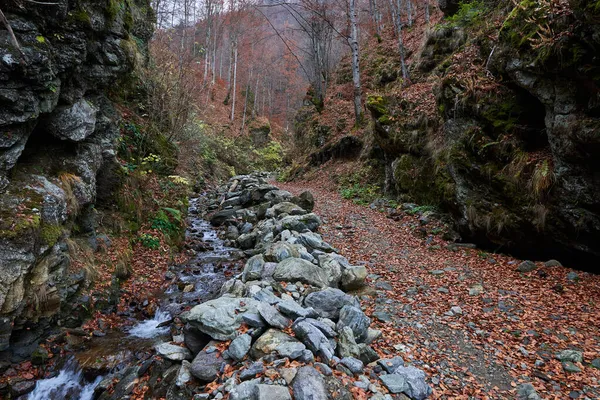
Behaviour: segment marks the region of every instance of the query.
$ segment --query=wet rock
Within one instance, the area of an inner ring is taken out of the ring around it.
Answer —
[[[294,282],[298,281],[318,287],[326,287],[328,284],[328,276],[326,275],[324,270],[309,262],[300,258],[287,258],[278,264],[273,274],[274,281]]]
[[[256,400],[290,400],[292,399],[288,389],[286,386],[258,384],[256,392]]]
[[[355,305],[356,303],[354,299],[339,289],[328,288],[320,291],[311,293],[307,295],[304,301],[305,306],[311,307],[322,317],[333,319],[338,319],[340,311],[344,305]]]
[[[190,310],[187,319],[191,325],[216,340],[225,340],[234,339],[237,335],[237,329],[241,326],[243,313],[247,312],[256,313],[258,312],[257,308],[258,302],[250,298],[239,298],[221,297],[204,303],[194,307]]]
[[[515,271],[525,273],[530,272],[536,269],[538,269],[537,268],[536,264],[531,261],[527,260],[520,263]]]
[[[234,209],[225,209],[227,210],[222,210],[215,213],[210,219],[210,223],[214,226],[219,226],[229,219],[235,218],[236,214],[236,210]]]
[[[358,308],[350,305],[346,305],[340,310],[339,320],[337,324],[337,329],[340,330],[344,327],[349,327],[352,329],[355,338],[357,342],[361,342],[365,340],[367,336],[367,330],[370,324],[370,319]]]
[[[176,345],[169,343],[161,343],[155,347],[156,352],[163,357],[170,360],[175,361],[189,360],[192,359],[192,355],[190,351],[186,348]]]
[[[11,391],[12,395],[16,398],[20,396],[24,395],[33,391],[36,385],[36,381],[21,381],[19,382],[13,383],[11,386]]]
[[[299,369],[292,383],[292,387],[295,399],[298,400],[327,400],[327,393],[325,387],[324,381],[320,373],[312,367],[308,366],[304,366]]]
[[[242,360],[246,355],[250,349],[251,345],[252,337],[247,334],[242,334],[234,339],[230,344],[228,348],[228,353],[230,357],[237,361]]]
[[[216,379],[220,371],[222,366],[225,362],[218,351],[207,352],[206,350],[203,350],[193,359],[190,370],[191,374],[202,382],[210,382]]]
[[[211,338],[207,335],[200,331],[192,327],[189,324],[184,327],[183,333],[184,335],[184,342],[186,346],[193,354],[197,354],[199,352],[210,342]]]
[[[250,249],[254,247],[257,239],[257,233],[253,232],[248,232],[250,233],[244,233],[240,235],[237,239],[238,246],[242,249],[245,250]]]

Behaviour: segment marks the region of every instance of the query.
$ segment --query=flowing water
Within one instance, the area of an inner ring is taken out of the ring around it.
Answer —
[[[61,400],[65,399],[82,400],[91,400],[95,388],[106,374],[133,364],[139,360],[151,356],[153,345],[170,340],[170,320],[186,308],[216,297],[231,270],[231,263],[244,256],[240,251],[226,246],[209,223],[200,217],[203,197],[190,199],[188,226],[186,233],[186,244],[195,254],[189,261],[182,265],[175,266],[170,269],[175,277],[166,291],[157,298],[159,306],[153,318],[136,322],[131,328],[109,332],[105,337],[95,338],[87,349],[76,354],[74,358],[68,360],[62,370],[55,376],[37,381],[35,389],[25,398],[29,400]],[[84,378],[90,375],[96,376],[94,380],[90,381]]]

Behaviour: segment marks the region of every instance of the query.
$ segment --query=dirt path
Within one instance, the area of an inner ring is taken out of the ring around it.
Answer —
[[[435,398],[493,399],[514,398],[517,386],[523,382],[531,382],[543,399],[599,399],[600,370],[588,363],[600,363],[600,277],[562,267],[543,267],[543,263],[537,263],[539,269],[528,273],[515,272],[521,260],[498,254],[488,254],[476,249],[459,248],[454,251],[447,249],[448,243],[435,234],[435,222],[424,225],[425,235],[417,216],[402,214],[399,221],[391,220],[384,213],[343,200],[337,192],[327,189],[329,182],[322,181],[277,183],[282,188],[296,194],[309,189],[316,198],[315,212],[323,217],[322,236],[354,263],[367,263],[370,272],[371,296],[364,296],[369,313],[379,329],[384,330],[384,339],[377,344],[381,353],[400,352],[404,359],[426,370],[435,391]],[[582,372],[567,372],[555,354],[566,349],[582,351],[584,362],[566,366],[578,368]]]

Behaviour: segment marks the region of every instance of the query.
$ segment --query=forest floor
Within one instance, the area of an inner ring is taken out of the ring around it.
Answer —
[[[295,194],[308,190],[312,192],[316,200],[315,212],[323,218],[322,236],[354,264],[366,263],[371,287],[363,292],[364,302],[376,328],[384,332],[383,338],[376,343],[376,350],[382,355],[398,352],[405,360],[425,370],[434,389],[434,398],[476,399],[497,399],[514,398],[520,383],[531,382],[543,399],[599,399],[600,393],[600,276],[561,267],[546,267],[538,261],[536,270],[525,274],[515,271],[521,260],[501,254],[489,254],[478,249],[462,248],[448,249],[448,243],[432,232],[437,232],[440,223],[431,222],[423,226],[416,215],[401,213],[394,220],[384,213],[343,199],[328,176],[324,173],[310,181],[275,184]],[[556,357],[563,349],[583,352],[583,362],[567,362],[568,357]]]

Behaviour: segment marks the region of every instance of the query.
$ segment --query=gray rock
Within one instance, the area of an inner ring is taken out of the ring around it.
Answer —
[[[396,356],[396,357],[389,359],[380,359],[377,363],[389,374],[394,373],[394,372],[398,367],[403,366],[404,366],[404,361],[400,356]]]
[[[341,329],[338,339],[337,352],[340,357],[352,357],[356,358],[360,357],[360,348],[356,342],[354,336],[352,329],[347,326]]]
[[[571,361],[564,361],[566,362],[562,362],[563,369],[567,372],[576,373],[582,372],[581,371],[581,369]]]
[[[190,369],[191,369],[191,364],[188,360],[183,360],[177,376],[176,382],[176,386],[182,388],[186,386],[186,384],[192,380],[192,377]]]
[[[311,293],[307,295],[304,301],[305,306],[313,308],[320,316],[331,319],[338,319],[340,311],[344,305],[355,305],[356,303],[354,299],[339,289],[328,288],[320,291]]]
[[[282,242],[277,242],[269,245],[264,253],[264,257],[266,261],[275,262],[280,262],[288,258],[299,258],[300,254],[296,248],[292,245],[288,243]]]
[[[591,361],[591,366],[597,369],[600,369],[600,358],[596,358]]]
[[[412,399],[419,400],[423,400],[432,394],[432,390],[425,380],[425,373],[420,369],[410,366],[407,367],[401,366],[395,370],[394,374],[402,377],[405,380],[406,388],[402,391]]]
[[[327,400],[328,398],[324,381],[320,373],[312,367],[308,366],[304,366],[299,369],[292,383],[292,387],[295,399],[298,400]]]
[[[332,321],[326,319],[318,320],[311,318],[304,318],[304,320],[314,326],[322,332],[325,336],[329,338],[333,338],[337,336],[337,334],[334,329],[335,325]],[[323,321],[328,321],[332,324],[330,325]]]
[[[556,354],[556,358],[560,361],[565,362],[565,361],[578,362],[583,362],[583,353],[579,351],[573,350],[564,350]]]
[[[258,312],[254,313],[247,312],[242,315],[242,321],[248,325],[248,326],[256,328],[262,328],[266,326],[266,323],[262,318]]]
[[[341,287],[345,290],[356,290],[361,288],[365,286],[365,280],[367,276],[367,270],[365,266],[351,266],[343,269],[342,274],[341,283]]]
[[[379,378],[387,389],[392,393],[396,394],[404,392],[408,387],[405,377],[401,375],[395,374],[387,374],[385,375],[380,375]]]
[[[289,216],[282,218],[280,222],[282,229],[287,229],[291,231],[304,232],[305,230],[314,231],[321,225],[321,220],[316,214],[310,213],[305,215],[297,216]]]
[[[250,349],[252,337],[248,334],[242,334],[234,339],[230,344],[228,348],[228,353],[234,360],[239,361],[243,359]]]
[[[345,357],[340,360],[341,364],[345,366],[354,374],[361,374],[364,368],[364,365],[362,361],[353,357]]]
[[[262,302],[257,305],[258,311],[265,321],[271,326],[282,330],[286,328],[291,325],[291,321],[280,313],[276,308],[268,304]]]
[[[307,213],[306,210],[295,204],[290,202],[285,201],[277,204],[266,210],[265,216],[268,218],[272,218],[277,217],[282,214],[293,215],[303,215]]]
[[[333,356],[334,350],[331,343],[323,333],[317,328],[315,326],[304,320],[299,319],[292,325],[292,329],[298,339],[299,339],[314,353],[319,353],[328,360]]]
[[[480,284],[475,284],[469,288],[469,295],[472,296],[476,296],[482,294],[484,291],[484,289],[482,285]]]
[[[299,358],[307,347],[297,339],[285,333],[275,329],[269,329],[256,340],[250,351],[251,356],[256,359],[263,357],[274,352],[283,357],[288,357],[292,359]]]
[[[233,386],[233,387],[229,393],[229,400],[255,400],[256,398],[257,385],[260,383],[260,379],[253,379],[241,383],[238,385]]]
[[[375,288],[381,290],[389,291],[393,290],[393,288],[391,284],[387,282],[383,281],[377,281],[375,284]]]
[[[307,191],[306,191],[295,197],[293,197],[290,201],[296,204],[305,210],[309,212],[312,212],[314,208],[314,202],[315,204],[314,198],[311,192]]]
[[[319,287],[326,287],[329,281],[325,271],[317,266],[306,260],[299,258],[287,258],[278,264],[273,274],[274,281],[295,282],[299,281],[311,285]]]
[[[297,238],[298,242],[307,248],[311,252],[314,250],[319,250],[327,253],[335,251],[335,250],[331,245],[326,242],[322,240],[321,236],[315,233],[311,232],[306,232],[298,235]]]
[[[238,246],[242,249],[245,250],[250,249],[254,247],[257,239],[258,234],[254,232],[250,232],[248,233],[244,233],[240,235],[237,239]]]
[[[537,269],[537,268],[536,264],[531,261],[527,260],[520,263],[515,271],[524,273],[533,271],[533,270]]]
[[[392,316],[390,313],[382,311],[376,311],[371,314],[376,318],[376,319],[382,322],[389,322],[392,320]]]
[[[552,259],[547,261],[544,264],[545,267],[550,267],[548,268],[557,267],[562,267],[562,264],[557,260]]]
[[[260,280],[261,278],[263,268],[265,264],[265,261],[262,255],[259,254],[252,257],[246,262],[244,269],[242,273],[242,281],[245,282],[256,280]]]
[[[258,361],[251,364],[246,368],[241,370],[240,375],[240,380],[243,381],[254,378],[259,374],[263,373],[264,371],[264,366],[263,362],[259,361]]]
[[[517,393],[516,400],[542,400],[542,399],[537,392],[531,383],[521,383],[517,388]]]
[[[365,365],[376,361],[380,358],[378,354],[373,348],[366,344],[362,343],[358,344],[359,350],[359,357],[358,357]]]
[[[270,287],[268,288],[264,288],[260,290],[252,296],[255,300],[273,305],[278,303],[282,301],[281,298],[277,297],[272,291]]]
[[[188,360],[192,359],[192,354],[187,348],[176,345],[169,343],[162,343],[154,347],[158,354],[165,358],[173,361],[177,361]]]
[[[292,399],[288,389],[286,386],[258,384],[257,387],[257,393],[256,400],[290,400]]]
[[[196,356],[192,362],[190,370],[191,374],[202,382],[210,382],[216,379],[219,373],[221,368],[225,362],[218,351],[208,352],[203,350]]]
[[[579,276],[576,272],[572,271],[567,274],[567,280],[574,282],[579,280],[580,279]]]
[[[314,363],[314,367],[325,376],[331,376],[333,373],[332,369],[327,365],[319,362],[315,362],[317,363]]]
[[[192,308],[187,317],[188,322],[194,327],[217,340],[227,340],[234,339],[237,335],[237,330],[241,326],[243,313],[248,312],[256,314],[258,302],[250,298],[240,298],[223,297],[208,301]]]
[[[354,336],[357,342],[361,342],[365,340],[367,336],[367,330],[371,321],[359,308],[350,305],[346,305],[340,310],[339,320],[337,324],[337,329],[340,330],[344,327],[347,326],[351,328],[354,334]]]
[[[47,122],[46,129],[52,134],[58,138],[64,140],[69,140],[77,142],[84,140],[94,132],[96,123],[96,116],[98,112],[98,108],[88,101],[84,99],[80,99],[79,101],[70,106],[66,107],[54,112]]]
[[[317,315],[316,311],[312,307],[304,308],[294,301],[280,301],[277,305],[277,307],[281,313],[289,317],[294,319],[302,317],[312,317]]]

